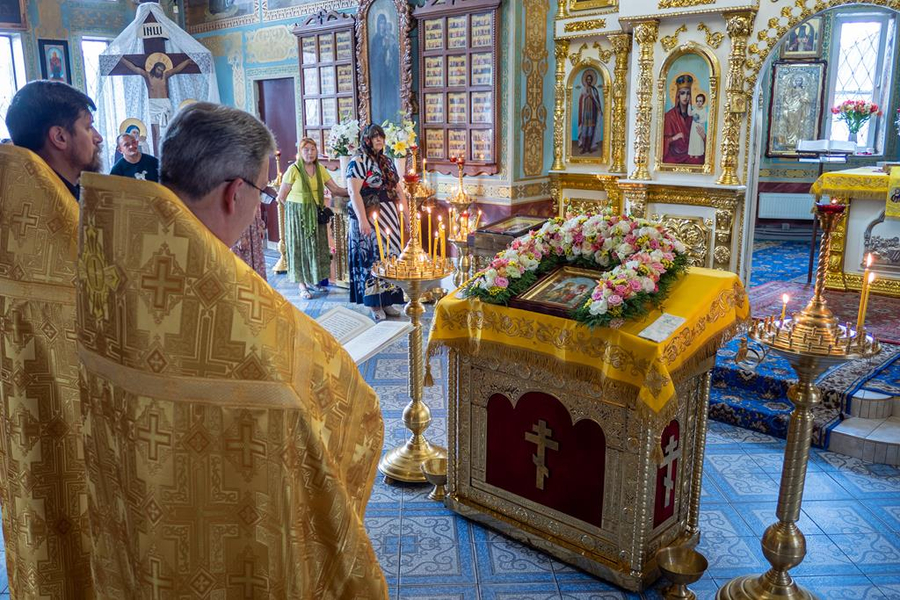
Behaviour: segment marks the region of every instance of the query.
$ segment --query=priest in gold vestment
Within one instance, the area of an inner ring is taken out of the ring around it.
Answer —
[[[93,598],[89,558],[90,548],[75,333],[75,287],[78,205],[64,182],[41,157],[24,148],[0,145],[0,374],[0,488],[9,590],[14,599],[48,598]]]
[[[194,155],[194,170],[212,178],[204,188],[201,177],[181,178],[175,157],[191,148],[190,137],[212,135],[218,143],[204,145],[212,153],[232,151],[253,135],[242,111],[199,103],[181,111],[172,122],[163,143],[161,178],[174,192],[149,182],[87,174],[83,178],[77,292],[78,353],[84,370],[85,442],[94,551],[92,567],[99,596],[106,598],[297,598],[313,600],[386,598],[386,583],[362,522],[384,440],[379,401],[339,343],[270,287],[229,248],[258,206],[258,184],[265,179],[258,156],[250,175],[221,157]],[[224,171],[201,166],[212,158]]]

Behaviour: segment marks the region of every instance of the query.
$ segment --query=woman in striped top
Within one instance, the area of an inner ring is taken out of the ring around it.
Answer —
[[[378,258],[377,240],[375,236],[372,216],[376,211],[383,236],[388,231],[389,243],[385,253],[392,247],[395,253],[400,253],[399,215],[397,203],[408,213],[407,200],[399,177],[391,159],[384,154],[384,130],[376,124],[371,124],[362,132],[360,148],[349,163],[346,174],[351,205],[349,243],[350,301],[370,307],[376,320],[383,320],[387,316],[399,316],[400,312],[391,305],[404,302],[402,290],[371,275],[371,268]]]

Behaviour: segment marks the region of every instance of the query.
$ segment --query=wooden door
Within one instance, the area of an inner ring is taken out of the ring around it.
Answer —
[[[297,149],[297,119],[293,78],[285,78],[257,80],[258,113],[261,120],[273,131],[277,147],[281,152],[281,166],[283,170],[295,160]],[[273,203],[263,207],[263,215],[266,222],[269,241],[279,241],[279,229],[277,221],[277,205]],[[269,178],[271,182],[276,178],[275,159],[270,159]]]

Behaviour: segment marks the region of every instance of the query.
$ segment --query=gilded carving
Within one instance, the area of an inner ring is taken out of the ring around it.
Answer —
[[[293,58],[296,59],[298,55],[298,47],[296,38],[291,32],[288,26],[282,25],[263,28],[248,33],[246,42],[248,62],[255,63],[279,62]]]
[[[523,170],[526,176],[538,176],[543,172],[544,144],[544,135],[547,125],[547,112],[543,100],[543,80],[548,68],[548,54],[546,42],[546,23],[549,6],[549,0],[524,0],[525,24],[525,41],[522,60],[522,70],[526,77],[526,102],[521,111],[524,148]]]
[[[658,7],[660,9],[679,8],[683,8],[706,5],[714,4],[716,0],[660,0]]]
[[[555,39],[556,76],[554,118],[554,160],[552,170],[562,171],[565,167],[563,159],[565,120],[565,100],[566,96],[565,79],[565,61],[568,55],[569,45],[569,40],[563,39]]]
[[[368,124],[371,120],[371,90],[368,64],[368,40],[367,19],[368,11],[375,0],[360,0],[358,18],[356,23],[358,88],[357,94],[358,102],[358,115],[361,124]],[[401,111],[405,113],[411,113],[412,67],[411,46],[409,37],[410,21],[410,12],[409,4],[404,0],[393,0],[398,15],[400,68],[400,101]]]
[[[597,50],[600,61],[608,63],[611,58],[613,53],[612,50],[603,48],[603,46],[596,40],[592,46],[596,50]]]
[[[621,214],[623,210],[623,195],[618,183],[619,175],[575,173],[568,172],[550,175],[553,188],[550,195],[555,194],[554,199],[560,203],[554,205],[554,214],[564,215],[571,209],[578,211],[584,208],[609,208],[616,214]],[[607,200],[591,199],[563,198],[561,193],[563,189],[572,190],[606,191]]]
[[[631,217],[646,217],[646,208],[649,192],[648,185],[640,183],[628,183],[620,181],[619,186],[621,190],[624,203],[624,209]]]
[[[710,236],[713,226],[713,220],[699,217],[689,217],[681,215],[655,215],[650,219],[662,223],[678,239],[685,245],[690,264],[699,267],[707,267],[711,246]]]
[[[610,141],[611,157],[610,171],[616,173],[626,173],[626,163],[627,94],[628,84],[628,56],[631,50],[632,43],[631,34],[620,33],[608,36],[616,56],[614,73],[615,77],[612,94],[611,123],[609,137]]]
[[[593,19],[567,23],[564,27],[564,32],[568,33],[573,32],[582,32],[596,30],[601,30],[606,28],[606,20],[601,18],[602,19]]]
[[[706,40],[706,44],[714,49],[718,49],[724,38],[724,34],[720,32],[714,32],[704,23],[700,23],[696,29],[705,33]]]
[[[583,43],[576,52],[571,53],[568,58],[573,67],[577,65],[582,61],[582,54],[588,47],[587,43]]]
[[[721,155],[722,171],[717,183],[721,185],[740,185],[741,181],[737,173],[738,156],[740,151],[741,121],[747,109],[747,95],[744,90],[744,66],[746,61],[747,41],[752,29],[755,18],[755,11],[725,13],[727,29],[731,42],[728,72],[726,76],[726,103]]]
[[[663,36],[660,40],[661,45],[666,52],[671,52],[678,44],[678,40],[679,34],[687,31],[687,26],[683,24],[675,30],[671,35]]]
[[[636,180],[650,180],[650,174],[648,169],[650,140],[650,132],[652,116],[652,88],[654,56],[654,47],[658,37],[659,20],[649,20],[634,24],[634,37],[638,44],[639,50],[637,83],[638,87],[635,128],[634,133],[634,154],[635,168],[630,177]]]

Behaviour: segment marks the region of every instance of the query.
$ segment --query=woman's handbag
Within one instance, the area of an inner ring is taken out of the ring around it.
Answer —
[[[326,206],[318,206],[317,209],[317,222],[320,224],[327,224],[331,220],[334,215],[332,209]]]

